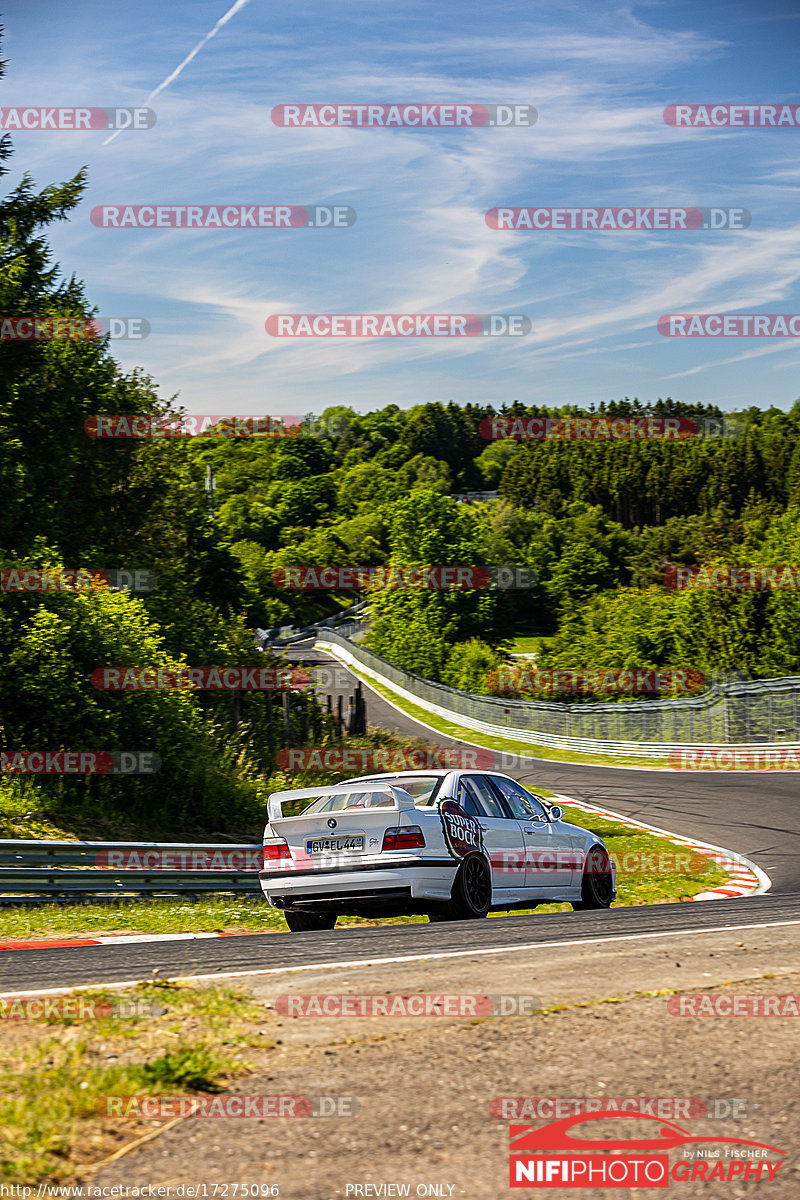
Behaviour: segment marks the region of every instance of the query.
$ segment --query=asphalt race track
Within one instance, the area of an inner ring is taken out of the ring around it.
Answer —
[[[311,965],[328,965],[402,958],[419,959],[437,955],[479,956],[491,950],[573,942],[577,939],[639,938],[674,931],[686,932],[800,921],[800,897],[766,896],[748,899],[650,906],[641,908],[489,918],[485,921],[355,928],[295,935],[284,933],[243,935],[229,938],[182,941],[156,941],[71,948],[18,950],[0,955],[0,993],[64,988],[95,983],[123,983],[148,978],[156,967],[161,978],[236,973],[251,974],[266,970],[287,971]]]
[[[534,789],[541,787],[624,813],[643,822],[731,849],[752,859],[772,878],[772,891],[761,897],[587,912],[498,917],[478,922],[348,929],[300,935],[270,934],[187,941],[157,941],[89,947],[17,950],[0,954],[0,992],[63,988],[97,983],[126,982],[149,977],[156,968],[161,976],[222,975],[391,958],[487,952],[578,939],[637,938],[674,932],[800,921],[800,835],[797,818],[800,783],[791,772],[701,774],[690,772],[628,770],[533,760],[527,765],[506,771]],[[417,725],[367,687],[368,722],[440,744],[458,744]],[[330,657],[303,647],[293,648],[291,660],[332,665]]]

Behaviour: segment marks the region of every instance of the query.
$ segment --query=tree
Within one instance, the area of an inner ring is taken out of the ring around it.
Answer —
[[[387,588],[376,592],[372,598],[373,619],[369,640],[370,648],[408,670],[439,680],[450,648],[475,637],[498,645],[504,638],[502,597],[494,587],[438,589],[416,587],[409,588]],[[389,515],[390,564],[403,568],[415,566],[455,566],[486,567],[476,515],[451,499],[421,487],[393,506]]]

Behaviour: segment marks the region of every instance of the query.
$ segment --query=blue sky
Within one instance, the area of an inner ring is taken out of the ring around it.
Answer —
[[[28,169],[40,187],[89,166],[89,189],[70,223],[53,228],[50,241],[66,273],[76,272],[102,315],[145,316],[153,330],[145,342],[115,342],[114,353],[125,368],[142,367],[190,412],[306,413],[344,402],[363,412],[393,402],[402,407],[429,401],[585,404],[629,396],[715,403],[728,410],[750,405],[789,407],[800,394],[798,339],[665,339],[654,326],[664,312],[800,312],[800,128],[677,130],[664,125],[661,111],[673,102],[800,103],[797,76],[800,12],[794,0],[751,3],[495,3],[347,0],[342,4],[247,0],[154,102],[156,127],[107,140],[105,132],[19,132],[5,191]],[[138,0],[134,6],[88,0],[7,0],[2,8],[8,73],[2,84],[2,105],[141,105],[233,5],[234,0]],[[326,102],[527,102],[539,110],[531,129],[424,130],[281,129],[269,119],[273,104]],[[486,227],[483,214],[494,205],[627,205],[741,206],[753,214],[746,232],[497,232]],[[271,313],[526,313],[534,327],[526,338],[280,341],[265,334],[264,321]],[[94,228],[88,217],[93,205],[115,203],[352,204],[357,224],[344,230],[119,230]]]

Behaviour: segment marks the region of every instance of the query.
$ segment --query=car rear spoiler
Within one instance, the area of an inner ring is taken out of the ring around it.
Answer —
[[[269,822],[283,818],[282,807],[284,803],[305,799],[309,800],[354,792],[367,792],[371,794],[390,795],[396,809],[414,809],[415,805],[413,797],[406,790],[385,784],[374,784],[367,780],[360,782],[355,782],[324,787],[297,789],[272,793],[268,799],[267,818]]]

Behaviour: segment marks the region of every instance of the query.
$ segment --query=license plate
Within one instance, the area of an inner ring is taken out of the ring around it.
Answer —
[[[308,855],[364,850],[364,840],[363,836],[325,838],[307,841],[307,851]]]

